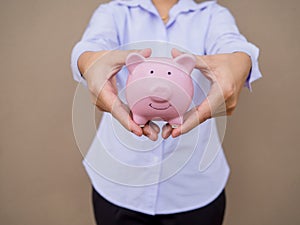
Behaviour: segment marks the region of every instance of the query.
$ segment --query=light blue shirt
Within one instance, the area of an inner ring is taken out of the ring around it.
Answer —
[[[160,139],[154,143],[144,137],[137,137],[125,130],[110,114],[104,113],[99,129],[84,160],[84,165],[94,187],[103,197],[117,205],[152,215],[174,213],[195,209],[204,206],[214,200],[225,187],[229,174],[229,168],[221,145],[222,139],[218,133],[215,119],[208,120],[197,127],[190,132],[177,138]],[[154,55],[168,55],[169,50],[174,46],[197,55],[205,55],[241,51],[246,53],[252,58],[252,69],[245,84],[251,90],[251,82],[261,77],[257,62],[259,50],[240,34],[233,18],[229,11],[214,1],[206,1],[198,4],[191,0],[181,0],[170,10],[168,23],[164,24],[155,8],[150,0],[125,0],[123,1],[114,1],[100,6],[94,13],[81,41],[74,47],[72,55],[72,68],[75,81],[84,82],[77,67],[77,61],[82,52],[103,50],[151,47]],[[195,88],[193,103],[197,105],[201,103],[205,97],[210,85],[209,81],[198,71],[194,70],[192,75]],[[122,69],[117,77],[118,87],[121,99],[126,80],[126,69]],[[163,122],[158,122],[161,126]]]

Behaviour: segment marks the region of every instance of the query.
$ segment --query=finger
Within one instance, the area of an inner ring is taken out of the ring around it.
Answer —
[[[171,51],[172,57],[175,58],[180,55],[184,54],[184,52],[180,51],[176,48],[173,48]]]
[[[200,117],[198,112],[196,108],[193,108],[184,115],[184,120],[183,124],[182,124],[178,127],[173,129],[171,134],[173,135],[171,136],[175,138],[181,135],[186,133],[200,124],[200,122],[199,117]]]
[[[111,112],[115,103],[116,102],[120,101],[117,95],[117,92],[114,86],[116,86],[110,81],[106,81],[102,88],[100,85],[100,89],[95,88],[96,91],[90,92],[92,93],[95,100],[96,100],[96,104],[98,107],[98,108],[103,110],[104,111]],[[99,93],[96,92],[98,91]]]
[[[151,122],[149,122],[144,126],[143,130],[143,134],[149,138],[150,140],[155,141],[158,139],[159,127],[155,127],[158,126],[153,124],[155,123]]]
[[[153,129],[158,133],[160,132],[160,130],[159,126],[155,123],[151,121],[150,120],[149,124],[152,128]]]
[[[228,115],[231,115],[229,114],[233,112],[229,111],[227,112],[218,112],[213,114],[212,117],[220,117]]]
[[[162,129],[162,136],[165,140],[166,139],[171,135],[172,131],[173,130],[171,125],[168,123],[164,125]]]
[[[226,114],[226,106],[225,101],[223,97],[222,92],[214,89],[216,89],[214,85],[212,85],[212,87],[207,97],[200,105],[186,113],[184,119],[184,123],[180,126],[177,128],[173,129],[172,134],[173,137],[176,137],[182,134],[186,133],[203,122],[212,117]]]
[[[205,77],[206,76],[209,80],[213,81],[215,80],[214,78],[216,77],[214,73],[213,74],[213,69],[209,66],[208,62],[210,62],[210,56],[202,55],[203,56],[198,55],[194,55],[194,56],[196,59],[196,61],[195,68],[201,71]],[[175,48],[173,48],[171,52],[174,59],[175,58],[183,53],[184,55],[184,52],[182,52]]]
[[[144,133],[143,132],[142,128],[133,121],[130,115],[130,112],[127,106],[123,103],[121,101],[118,97],[114,102],[111,113],[125,128],[138,136],[140,136]]]
[[[221,115],[223,113],[227,114],[226,113],[226,99],[224,98],[223,91],[221,87],[218,82],[214,82],[211,86],[211,88],[206,99],[206,100],[203,105],[201,104],[199,108],[198,106],[198,111],[201,112],[205,111],[206,113],[209,109],[211,115],[209,116],[213,117],[217,115]]]
[[[121,62],[125,64],[126,58],[130,53],[138,53],[144,56],[144,57],[148,57],[151,56],[152,51],[151,48],[146,48],[144,49],[137,49],[125,51],[119,51],[122,53],[120,54],[122,57],[122,59],[125,59]]]
[[[138,53],[139,53],[145,57],[148,58],[146,57],[150,57],[152,52],[151,48],[145,48],[147,49],[139,50]]]
[[[125,65],[126,60],[127,56],[131,53],[138,53],[144,56],[144,57],[148,57],[150,56],[152,51],[150,48],[145,48],[147,49],[141,49],[123,50],[117,50],[108,52],[108,55],[106,56],[110,57],[110,58],[114,65],[117,65],[118,68],[124,65]]]
[[[196,59],[196,63],[195,68],[200,70],[200,71],[205,73],[206,71],[206,73],[209,72],[209,75],[212,71],[212,67],[211,69],[209,65],[210,59],[209,61],[210,57],[209,56],[203,55],[195,55]],[[203,74],[205,75],[207,74]]]
[[[225,111],[226,113],[226,107],[225,100],[219,86],[217,84],[213,84],[209,92],[207,97],[200,105],[196,107],[198,115],[198,120],[199,124],[216,115],[219,114],[223,113]]]

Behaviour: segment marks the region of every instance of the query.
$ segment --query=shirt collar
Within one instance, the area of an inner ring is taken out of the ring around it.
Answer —
[[[210,4],[214,2],[216,2],[216,0],[202,1],[204,2],[198,3],[197,3],[193,0],[179,0],[177,4],[172,7],[176,9],[176,11],[181,12],[191,11],[200,10],[206,7]],[[149,11],[153,12],[154,7],[151,0],[121,0],[117,2],[120,4],[126,5],[130,7],[135,7],[139,6]]]
[[[200,10],[204,8],[211,3],[216,1],[217,0],[204,1],[200,3],[197,3],[193,0],[179,0],[178,2],[174,7],[175,9],[175,7],[182,11],[191,11]]]

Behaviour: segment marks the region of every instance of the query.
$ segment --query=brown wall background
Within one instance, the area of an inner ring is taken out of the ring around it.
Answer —
[[[69,65],[71,49],[79,39],[93,11],[101,1],[65,0],[44,1],[40,0],[1,0],[0,15],[0,47],[1,79],[0,100],[1,104],[0,117],[1,128],[0,137],[0,225],[74,225],[93,224],[90,196],[90,183],[81,164],[82,157],[76,146],[72,130],[72,102],[76,84],[72,79]],[[299,16],[300,1],[296,0],[281,1],[277,0],[255,0],[249,1],[223,0],[219,3],[229,7],[236,18],[241,31],[261,49],[260,63],[264,78],[253,85],[253,93],[243,90],[237,110],[229,120],[224,145],[232,171],[227,190],[228,202],[225,225],[300,225],[299,205],[300,197],[299,137],[300,133],[299,70],[300,37]]]

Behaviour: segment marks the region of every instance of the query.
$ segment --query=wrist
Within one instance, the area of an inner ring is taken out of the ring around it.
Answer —
[[[244,52],[233,52],[235,53],[231,53],[238,57],[239,62],[243,64],[241,65],[245,65],[245,67],[248,73],[250,73],[252,65],[252,63],[251,56],[248,54]]]
[[[107,52],[108,51],[96,51],[98,52],[87,51],[80,55],[79,59],[78,57],[78,63],[77,61],[78,68],[83,78],[86,79],[86,74],[89,69],[101,56]]]

